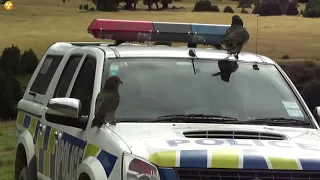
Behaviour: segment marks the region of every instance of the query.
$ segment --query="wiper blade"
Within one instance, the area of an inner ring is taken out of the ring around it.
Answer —
[[[231,122],[238,122],[238,119],[233,117],[224,116],[214,115],[196,114],[177,114],[173,115],[170,115],[160,116],[156,119],[151,121],[154,122],[172,122],[191,123],[195,122],[200,123],[202,122],[207,123],[212,123]]]
[[[310,126],[311,124],[312,123],[302,120],[300,120],[292,118],[276,117],[272,117],[268,118],[258,118],[250,120],[244,121],[240,121],[237,123],[242,124],[258,124],[275,125],[282,125],[299,126]]]

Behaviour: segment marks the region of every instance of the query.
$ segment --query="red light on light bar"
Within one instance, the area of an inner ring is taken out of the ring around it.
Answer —
[[[153,23],[150,21],[139,21],[119,20],[99,19],[95,19],[88,28],[88,32],[92,34],[95,38],[100,38],[117,40],[132,41],[136,41],[138,36],[141,40],[142,42],[151,38],[151,33],[155,31],[154,30]]]

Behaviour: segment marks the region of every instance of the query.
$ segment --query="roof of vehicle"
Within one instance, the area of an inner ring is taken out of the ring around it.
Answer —
[[[120,45],[116,46],[107,46],[113,43],[83,42],[58,42],[54,44],[48,49],[54,49],[58,50],[65,49],[65,50],[77,48],[85,48],[89,46],[97,47],[103,50],[108,58],[117,58],[152,57],[175,58],[190,58],[188,53],[190,49],[194,49],[198,58],[201,59],[224,59],[228,58],[231,60],[236,60],[233,56],[228,55],[225,50],[220,50],[213,48],[197,48],[179,47],[175,47],[163,45],[150,45],[140,44],[124,43]],[[252,53],[242,51],[239,55],[239,61],[249,62],[253,62],[271,64],[276,64],[273,60],[265,56],[260,55]]]

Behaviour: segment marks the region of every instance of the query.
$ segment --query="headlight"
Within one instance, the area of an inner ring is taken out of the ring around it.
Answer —
[[[160,180],[160,178],[159,173],[157,167],[146,161],[132,155],[126,154],[124,154],[123,159],[123,180]]]

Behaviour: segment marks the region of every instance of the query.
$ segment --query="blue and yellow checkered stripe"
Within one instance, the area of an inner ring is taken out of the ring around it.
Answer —
[[[55,165],[56,155],[55,150],[56,146],[56,142],[54,136],[56,129],[47,125],[45,132],[41,135],[39,130],[39,126],[40,122],[38,118],[35,118],[19,110],[17,117],[17,124],[25,128],[29,131],[33,138],[33,142],[36,149],[35,153],[37,161],[37,171],[52,179],[56,179],[55,175],[61,173],[56,173]],[[96,157],[102,165],[106,173],[107,177],[110,175],[118,158],[116,156],[109,153],[101,149],[97,146],[93,144],[89,143],[64,132],[62,138],[62,140],[71,144],[71,148],[69,150],[69,156],[71,153],[72,146],[77,146],[83,150],[84,152],[81,162],[90,156]],[[58,177],[59,180],[64,178]],[[68,159],[70,160],[70,155]]]
[[[246,169],[260,169],[289,170],[320,170],[320,160],[311,158],[295,158],[293,153],[292,157],[288,156],[278,155],[267,155],[259,153],[255,151],[235,149],[229,148],[219,148],[211,150],[186,150],[172,151],[158,152],[150,155],[149,158],[150,161],[160,167],[174,167],[197,168],[215,168]]]
[[[284,156],[279,156],[263,155],[259,153],[228,148],[226,149],[219,148],[212,150],[184,150],[174,151],[158,152],[150,155],[149,160],[153,163],[162,168],[158,171],[164,176],[173,179],[174,174],[170,167],[208,168],[229,168],[252,169],[264,169],[287,170],[320,170],[320,160],[309,158],[294,158],[294,153],[292,157]],[[33,141],[36,146],[36,155],[38,162],[38,171],[54,180],[56,172],[55,167],[55,141],[53,133],[57,130],[47,125],[46,132],[42,135],[39,134],[39,120],[22,112],[19,112],[17,118],[17,123],[22,126],[28,129],[33,138]],[[68,134],[64,132],[62,139],[68,142],[73,146],[77,146],[84,150],[82,161],[83,160],[90,156],[96,157],[100,161],[104,168],[108,177],[111,173],[116,162],[117,157],[107,152],[92,144],[88,144],[84,141]]]

